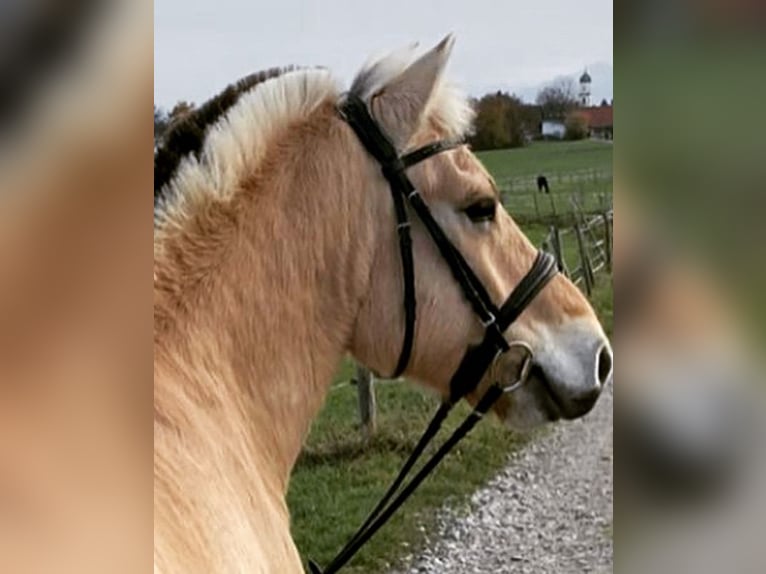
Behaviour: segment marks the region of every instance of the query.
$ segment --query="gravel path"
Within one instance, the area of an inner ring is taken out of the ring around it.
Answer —
[[[472,496],[468,513],[446,509],[441,513],[437,538],[422,555],[410,559],[405,574],[553,573],[558,574],[590,572],[602,574],[612,572],[613,556],[612,523],[613,482],[612,475],[612,418],[613,388],[610,384],[589,416],[574,422],[559,423],[552,431],[512,456],[509,465],[484,487]]]

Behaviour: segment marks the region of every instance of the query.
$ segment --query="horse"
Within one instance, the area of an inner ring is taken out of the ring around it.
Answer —
[[[539,193],[543,192],[550,195],[550,190],[547,178],[543,175],[539,175],[536,180],[537,184],[538,191]]]
[[[154,403],[155,573],[233,572],[294,574],[304,570],[290,531],[290,519],[285,497],[290,475],[312,421],[320,409],[337,367],[347,352],[378,374],[394,371],[406,322],[400,293],[403,277],[395,215],[387,180],[337,108],[348,94],[362,101],[399,153],[438,139],[461,139],[470,131],[473,113],[468,101],[443,75],[455,40],[449,36],[419,57],[410,49],[365,64],[345,96],[328,69],[299,69],[273,73],[241,85],[235,102],[208,116],[202,138],[183,159],[173,161],[173,175],[164,183],[155,208],[154,319],[155,377]],[[505,333],[510,341],[523,341],[535,354],[526,385],[496,401],[492,411],[507,425],[519,429],[587,414],[612,376],[612,349],[587,299],[567,278],[557,274]],[[436,220],[495,302],[502,301],[530,267],[538,252],[503,208],[492,177],[467,147],[457,146],[406,170]],[[418,315],[405,376],[446,397],[450,380],[468,347],[480,340],[483,329],[420,219],[410,224]],[[510,379],[519,369],[519,357],[509,353],[497,359],[467,400],[474,405],[493,381]]]

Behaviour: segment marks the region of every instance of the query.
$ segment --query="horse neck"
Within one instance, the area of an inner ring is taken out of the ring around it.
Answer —
[[[375,199],[363,197],[364,175],[370,166],[363,167],[358,147],[352,148],[351,134],[338,126],[339,120],[328,117],[325,125],[292,130],[296,139],[280,149],[280,156],[266,159],[267,168],[233,199],[227,217],[234,221],[225,240],[209,240],[222,245],[208,264],[216,270],[197,281],[200,288],[187,295],[186,320],[175,328],[175,341],[161,354],[175,363],[171,370],[182,374],[180,382],[190,400],[176,401],[204,410],[206,419],[213,416],[225,440],[242,439],[230,448],[235,458],[252,461],[263,479],[264,467],[272,469],[276,487],[284,489],[310,424],[320,408],[333,375],[348,346],[359,307],[368,288],[376,237]],[[178,418],[196,420],[186,412]],[[246,451],[256,449],[255,459]]]

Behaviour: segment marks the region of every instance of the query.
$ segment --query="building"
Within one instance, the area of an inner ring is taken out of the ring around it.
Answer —
[[[582,117],[587,128],[587,133],[588,137],[596,139],[613,140],[613,105],[602,101],[602,104],[598,106],[591,106],[591,89],[592,79],[586,68],[579,81],[580,87],[578,98],[580,108],[572,113]]]
[[[546,118],[542,120],[540,134],[543,139],[565,139],[567,135],[567,123],[575,117],[581,118],[585,128],[585,136],[589,138],[608,140],[613,140],[613,103],[608,103],[604,101],[598,106],[591,106],[592,90],[592,79],[586,68],[579,80],[579,91],[577,95],[577,107],[569,111],[565,117]]]
[[[563,139],[566,131],[565,122],[560,119],[543,119],[541,127],[541,134],[544,139]]]
[[[598,106],[582,108],[573,112],[583,118],[587,127],[588,137],[596,139],[613,140],[613,105],[602,101],[602,105]]]

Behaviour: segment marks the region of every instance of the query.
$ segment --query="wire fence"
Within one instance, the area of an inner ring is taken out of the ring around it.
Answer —
[[[533,222],[550,222],[562,217],[570,217],[576,214],[577,209],[589,213],[600,213],[612,209],[612,200],[613,175],[611,170],[595,170],[591,169],[560,173],[550,173],[545,175],[550,192],[544,193],[538,190],[537,176],[524,176],[499,180],[497,182],[504,205],[519,223]],[[572,197],[576,198],[578,208],[574,208],[571,201]]]

